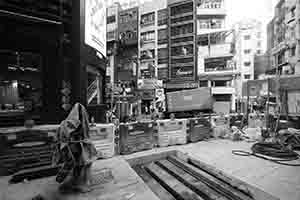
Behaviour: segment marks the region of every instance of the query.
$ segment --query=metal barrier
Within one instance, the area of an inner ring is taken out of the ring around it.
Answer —
[[[56,132],[59,125],[44,125],[42,126],[37,126],[29,129],[22,127],[10,128],[4,129],[0,129],[0,146],[1,144],[0,153],[0,175],[6,175],[14,173],[20,170],[38,167],[41,166],[52,165],[52,156],[54,149],[54,145],[56,141]]]
[[[114,124],[97,124],[94,126],[90,127],[90,131],[89,131],[91,139],[96,148],[98,156],[98,158],[109,158],[114,156],[115,154],[115,128]]]
[[[163,147],[171,145],[184,144],[188,143],[187,142],[187,120],[185,119],[177,119],[173,120],[158,120],[157,123],[157,128],[158,132],[157,141],[158,146]]]
[[[119,129],[120,133],[120,139],[119,144],[120,150],[120,154],[128,154],[141,151],[146,150],[152,149],[154,146],[154,139],[153,135],[154,131],[154,124],[151,120],[151,122],[147,122],[125,123],[121,123]]]
[[[190,118],[192,119],[188,119],[188,123],[187,136],[188,142],[195,142],[210,138],[211,129],[211,125],[209,119],[203,118]]]

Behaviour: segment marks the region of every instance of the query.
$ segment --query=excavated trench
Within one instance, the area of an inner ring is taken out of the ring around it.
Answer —
[[[246,187],[240,187],[229,178],[225,178],[222,174],[212,170],[208,167],[194,160],[189,159],[185,161],[174,155],[172,155],[165,158],[143,164],[132,166],[133,168],[155,194],[162,200],[251,200],[255,199]]]

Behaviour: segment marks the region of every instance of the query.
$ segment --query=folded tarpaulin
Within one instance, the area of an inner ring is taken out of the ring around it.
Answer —
[[[56,180],[59,182],[61,182],[71,173],[75,166],[84,166],[90,164],[97,159],[97,153],[95,148],[90,139],[89,132],[89,126],[88,115],[86,109],[80,103],[76,103],[66,119],[62,121],[58,130],[58,142],[54,156],[54,162],[57,164],[63,163],[63,167],[58,174]]]

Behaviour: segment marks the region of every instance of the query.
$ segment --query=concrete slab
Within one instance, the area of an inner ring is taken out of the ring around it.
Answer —
[[[113,173],[118,183],[111,184],[107,184],[89,196],[85,195],[78,196],[68,199],[111,199],[122,200],[132,196],[131,200],[140,199],[158,199],[135,173],[125,160],[153,153],[158,153],[173,150],[178,150],[190,156],[215,167],[234,177],[261,189],[283,200],[300,200],[300,167],[292,167],[279,165],[274,163],[253,157],[242,157],[231,154],[231,150],[242,150],[249,151],[253,143],[241,142],[234,142],[227,140],[213,140],[196,143],[155,149],[124,156],[117,156],[111,159],[98,161],[95,165],[99,168],[113,168]],[[0,178],[0,199],[11,200],[29,199],[36,194],[53,190],[53,188],[57,189],[57,185],[54,180],[54,178],[42,179],[15,185],[8,185],[8,177]]]
[[[25,200],[30,199],[36,195],[40,194],[45,197],[46,200],[88,200],[125,200],[130,198],[130,200],[148,199],[159,200],[134,171],[124,159],[116,158],[111,158],[113,159],[102,160],[95,162],[92,169],[103,169],[101,168],[111,169],[114,178],[112,182],[106,183],[101,185],[92,191],[88,193],[84,194],[79,194],[65,195],[58,193],[58,184],[55,182],[54,177],[43,179],[35,180],[28,183],[22,183],[13,185],[9,185],[5,179],[2,179],[0,183],[1,199],[6,200],[18,200],[22,199]]]

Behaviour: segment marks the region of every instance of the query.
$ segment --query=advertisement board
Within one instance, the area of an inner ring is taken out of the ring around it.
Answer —
[[[106,0],[85,0],[85,43],[91,47],[98,51],[103,55],[101,56],[106,56]]]
[[[211,88],[197,88],[197,89],[185,90],[178,91],[174,92],[170,92],[166,94],[167,100],[167,104],[168,112],[179,112],[183,111],[202,110],[207,110],[212,108]]]

